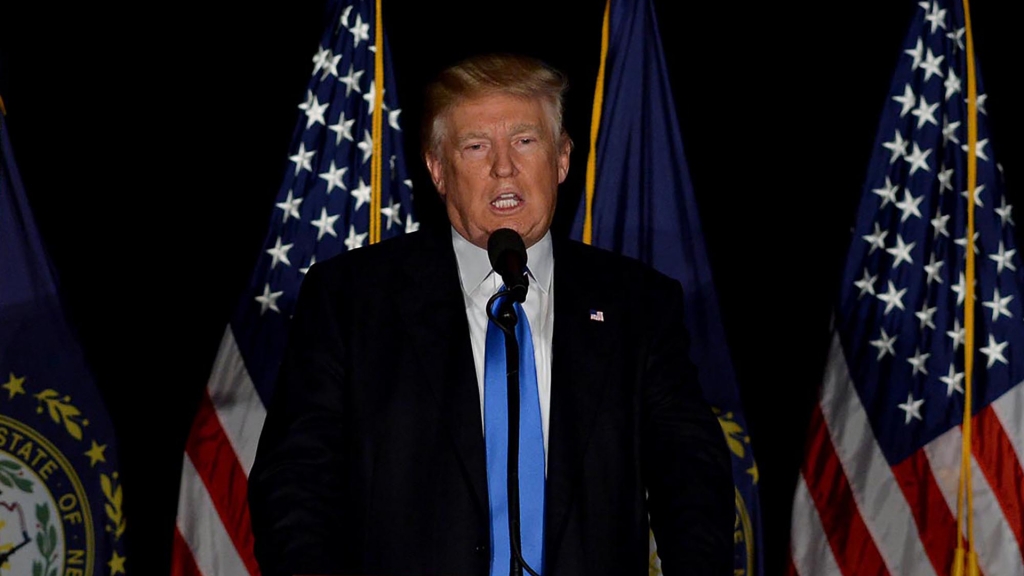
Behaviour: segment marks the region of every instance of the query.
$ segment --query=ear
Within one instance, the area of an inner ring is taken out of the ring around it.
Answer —
[[[439,194],[443,197],[445,196],[443,173],[443,164],[442,160],[430,152],[425,154],[425,162],[431,177],[432,182]]]
[[[558,163],[558,180],[559,184],[563,183],[567,177],[570,161],[570,155],[572,148],[572,140],[567,136],[563,136],[557,161]]]

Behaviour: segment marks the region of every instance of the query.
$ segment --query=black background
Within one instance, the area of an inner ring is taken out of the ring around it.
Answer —
[[[6,104],[9,134],[36,221],[58,272],[72,322],[76,326],[118,430],[126,513],[133,539],[128,562],[129,574],[167,574],[184,440],[230,312],[258,256],[275,194],[287,164],[290,141],[323,28],[325,3],[272,0],[147,4],[5,2],[0,13],[0,92]],[[790,508],[807,420],[824,363],[829,315],[877,123],[916,1],[743,3],[656,1],[661,37],[675,95],[683,139],[760,476],[768,575],[781,573],[786,559]],[[472,52],[510,49],[538,55],[570,74],[566,125],[576,141],[569,178],[562,188],[554,231],[566,233],[583,186],[592,99],[599,55],[603,1],[383,2],[384,20],[393,57],[415,190],[431,190],[414,152],[421,85],[440,67]],[[1002,163],[1014,203],[1023,172],[1024,127],[1018,8],[1010,1],[971,1],[975,45],[985,88],[995,157]],[[418,194],[422,225],[440,225],[440,212],[431,194]]]

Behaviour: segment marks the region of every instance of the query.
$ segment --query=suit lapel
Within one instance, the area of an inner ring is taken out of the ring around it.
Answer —
[[[480,402],[473,357],[457,265],[450,239],[445,235],[425,232],[415,255],[406,262],[408,280],[403,287],[401,302],[410,339],[421,363],[423,380],[430,386],[451,437],[485,519],[487,514],[486,468],[482,426],[480,418]]]
[[[554,293],[554,328],[552,350],[552,366],[547,493],[546,498],[547,515],[546,546],[553,551],[560,538],[576,487],[582,480],[582,460],[596,415],[607,385],[605,362],[611,352],[613,323],[590,318],[592,313],[614,316],[617,311],[609,308],[610,303],[601,291],[592,287],[600,285],[582,261],[577,247],[555,241]]]

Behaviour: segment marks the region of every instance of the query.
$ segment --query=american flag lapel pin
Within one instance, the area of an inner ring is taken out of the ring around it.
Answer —
[[[603,311],[591,309],[590,312],[590,319],[594,321],[600,322],[604,322],[604,316]]]

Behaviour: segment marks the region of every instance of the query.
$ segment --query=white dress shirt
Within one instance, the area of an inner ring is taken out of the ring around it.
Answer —
[[[529,287],[523,307],[530,325],[535,358],[538,390],[546,461],[548,440],[551,373],[551,345],[553,330],[553,306],[552,291],[553,261],[551,236],[549,231],[541,240],[527,250],[527,264],[529,280]],[[486,309],[487,301],[502,285],[501,276],[492,270],[487,251],[470,243],[453,228],[451,232],[466,307],[476,371],[481,410],[481,419],[483,425],[485,348],[488,319]]]

